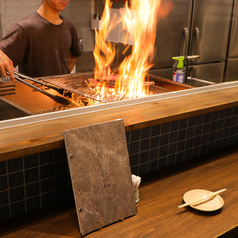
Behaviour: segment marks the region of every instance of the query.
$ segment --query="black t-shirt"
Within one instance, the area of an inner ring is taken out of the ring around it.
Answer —
[[[52,24],[35,11],[27,17],[14,25],[12,28],[0,42],[0,48],[13,62],[14,66],[19,65],[19,71],[27,75],[34,77],[56,75],[69,73],[68,62],[69,53],[76,57],[80,56],[82,52],[81,46],[80,46],[75,25],[69,19],[62,17],[63,22],[59,25]]]

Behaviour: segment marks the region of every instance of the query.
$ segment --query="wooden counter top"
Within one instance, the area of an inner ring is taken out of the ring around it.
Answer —
[[[195,163],[190,162],[169,170],[165,170],[142,177],[142,182],[140,188],[140,200],[137,205],[138,213],[134,216],[94,232],[86,236],[88,238],[103,238],[108,237],[119,238],[123,237],[138,238],[144,237],[148,238],[153,237],[180,238],[189,238],[234,237],[238,229],[238,188],[237,190],[238,178],[237,174],[238,166],[238,149],[237,145],[231,148],[221,151],[200,159]],[[0,237],[43,237],[41,238],[50,237],[81,237],[79,231],[76,213],[74,205],[70,205],[54,209],[51,208],[46,211],[39,213],[28,214],[22,218],[15,219],[1,223]],[[227,191],[221,194],[224,201],[224,208],[215,212],[201,212],[188,207],[180,209],[177,206],[181,204],[183,195],[186,191],[197,188],[215,191],[227,187]]]
[[[199,115],[227,108],[238,106],[238,86],[234,85],[225,89],[220,89],[212,91],[204,92],[165,99],[116,108],[88,113],[69,117],[32,123],[24,125],[0,129],[1,138],[0,139],[0,161],[12,159],[53,149],[59,148],[64,146],[63,135],[64,130],[105,122],[117,119],[124,119],[126,131],[131,131],[164,123],[172,121]]]

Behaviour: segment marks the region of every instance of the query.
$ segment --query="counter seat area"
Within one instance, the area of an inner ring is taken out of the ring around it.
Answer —
[[[144,237],[189,238],[193,237],[197,238],[226,237],[235,237],[238,233],[238,178],[237,174],[238,168],[238,146],[236,144],[230,147],[198,157],[196,161],[187,161],[181,164],[167,168],[160,172],[147,174],[142,177],[142,182],[139,190],[140,194],[140,200],[137,204],[137,209],[138,213],[134,216],[103,228],[85,236],[86,238],[125,237],[133,237],[137,238]],[[29,213],[23,216],[0,222],[0,237],[48,237],[46,238],[55,237],[80,237],[78,222],[74,204],[69,204],[65,205],[58,205],[54,207],[41,209],[40,211]],[[211,212],[204,212],[193,209],[189,207],[179,209],[177,206],[183,203],[183,194],[192,189],[204,189],[212,191],[216,191],[225,188],[228,190],[221,194],[224,201],[224,206],[219,210]]]

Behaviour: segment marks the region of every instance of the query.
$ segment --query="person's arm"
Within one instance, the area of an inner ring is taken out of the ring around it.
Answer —
[[[76,63],[77,59],[77,57],[72,56],[70,52],[68,60],[68,67],[70,72],[71,72],[73,68]]]
[[[0,76],[6,77],[7,76],[7,72],[8,72],[10,77],[12,81],[14,81],[14,77],[13,70],[15,70],[13,64],[12,60],[1,50],[0,51]]]

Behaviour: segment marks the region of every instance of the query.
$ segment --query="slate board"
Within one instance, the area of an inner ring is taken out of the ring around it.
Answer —
[[[116,120],[110,122],[64,131],[64,137],[74,195],[80,231],[83,236],[91,232],[118,221],[136,214],[137,212],[133,187],[131,176],[130,166],[123,120]]]

